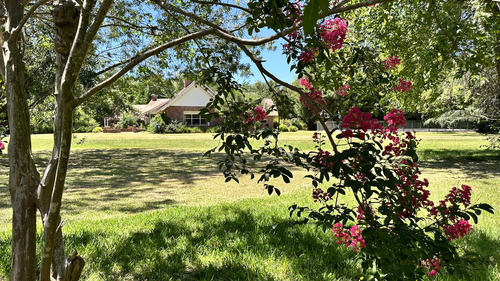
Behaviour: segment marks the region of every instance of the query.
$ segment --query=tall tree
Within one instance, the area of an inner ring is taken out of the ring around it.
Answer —
[[[496,79],[500,84],[500,36],[498,32],[500,28],[500,2],[492,0],[468,0],[462,1],[416,0],[414,1],[398,1],[382,4],[384,9],[369,9],[353,11],[350,16],[354,27],[352,31],[372,45],[380,49],[386,56],[397,55],[402,59],[402,64],[399,70],[402,76],[411,78],[415,90],[412,95],[399,96],[400,101],[409,109],[413,110],[425,103],[430,103],[441,95],[440,84],[452,77],[461,78],[467,73],[481,75],[491,68],[496,69]],[[418,94],[430,89],[434,94],[424,99]]]

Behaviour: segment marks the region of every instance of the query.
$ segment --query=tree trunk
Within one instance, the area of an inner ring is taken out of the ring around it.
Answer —
[[[76,251],[71,258],[67,258],[64,247],[60,211],[70,153],[74,109],[72,105],[73,96],[72,92],[73,86],[65,77],[69,55],[73,45],[80,17],[80,13],[73,1],[62,1],[54,7],[53,13],[54,21],[57,28],[57,33],[55,41],[55,49],[57,53],[55,91],[56,103],[54,121],[54,144],[51,158],[47,166],[42,179],[38,188],[38,205],[42,218],[44,229],[44,244],[40,277],[41,281],[50,280],[51,276],[54,280],[63,281],[69,281],[78,280],[84,265],[83,259],[77,256]]]
[[[30,280],[36,280],[36,189],[39,179],[31,153],[31,147],[29,117],[24,75],[25,71],[20,40],[12,36],[10,32],[20,23],[23,15],[22,1],[5,1],[5,6],[8,15],[4,35],[2,39],[2,57],[3,67],[2,72],[6,87],[8,117],[10,133],[10,139],[8,151],[10,168],[9,177],[9,188],[13,212],[11,280],[19,281]]]

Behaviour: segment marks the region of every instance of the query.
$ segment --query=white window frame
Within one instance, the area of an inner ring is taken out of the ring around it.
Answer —
[[[199,115],[199,111],[185,111],[183,112],[184,124],[185,122],[187,126],[195,127],[193,126],[210,126],[210,123],[206,121],[207,120]],[[191,118],[189,118],[190,122],[188,124],[188,118],[186,118],[187,115],[191,115]],[[194,124],[193,120],[199,121],[198,122],[198,124]],[[193,115],[196,115],[197,118],[193,118]],[[206,123],[201,123],[204,121]]]

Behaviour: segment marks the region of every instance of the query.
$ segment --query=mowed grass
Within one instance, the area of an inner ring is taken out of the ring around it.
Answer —
[[[330,231],[325,233],[313,225],[292,225],[286,208],[292,204],[311,205],[311,188],[302,171],[296,170],[291,184],[275,183],[283,191],[281,196],[269,196],[262,186],[247,178],[242,178],[240,184],[226,183],[216,167],[220,154],[210,158],[201,157],[202,153],[217,144],[210,134],[184,134],[162,135],[124,133],[126,134],[77,134],[74,143],[63,206],[64,233],[68,253],[76,249],[87,261],[83,280],[359,280],[360,270],[352,251],[336,245]],[[437,133],[419,132],[422,176],[428,178],[433,199],[440,200],[452,186],[467,184],[473,186],[473,202],[490,203],[497,211],[500,207],[500,151],[483,151],[479,146],[486,144],[484,136],[468,132]],[[460,241],[467,249],[480,253],[480,264],[469,271],[470,276],[441,274],[437,279],[450,280],[500,280],[499,268],[500,220],[497,215],[484,214],[471,237]],[[1,159],[0,167],[0,280],[7,279],[10,265],[10,227],[11,212],[7,181],[7,159]],[[52,135],[34,135],[33,140],[34,155],[39,168],[43,167],[50,155]],[[312,132],[283,133],[280,137],[283,142],[306,150],[314,150],[311,140]],[[346,203],[352,203],[349,198],[345,198]]]

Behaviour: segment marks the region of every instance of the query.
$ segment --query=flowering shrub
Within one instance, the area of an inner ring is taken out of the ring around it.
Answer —
[[[399,78],[399,85],[394,86],[396,79],[391,73],[401,62],[397,56],[392,56],[383,61],[369,49],[353,46],[347,39],[348,28],[345,20],[335,17],[315,26],[313,34],[306,35],[301,29],[296,29],[285,36],[287,43],[283,45],[283,51],[300,79],[300,87],[289,87],[300,93],[300,102],[321,122],[327,118],[337,117],[341,122],[339,128],[342,132],[336,135],[324,124],[324,134],[314,133],[313,140],[316,149],[307,153],[288,145],[280,146],[278,129],[249,130],[251,121],[255,121],[257,114],[248,112],[249,104],[242,102],[228,102],[228,109],[222,109],[220,105],[227,101],[217,97],[207,106],[225,115],[225,122],[220,133],[215,136],[221,139],[219,146],[207,152],[224,151],[227,157],[219,161],[219,168],[223,171],[226,181],[238,180],[238,174],[248,174],[262,183],[269,194],[281,192],[272,183],[273,179],[281,178],[287,184],[294,177],[289,168],[290,164],[311,172],[307,177],[311,180],[313,201],[320,205],[318,209],[294,205],[289,208],[291,216],[296,216],[304,222],[315,222],[325,230],[331,230],[339,245],[344,245],[359,254],[363,271],[380,280],[417,280],[427,275],[432,276],[443,270],[456,268],[461,256],[455,244],[451,240],[461,238],[472,231],[471,219],[477,224],[477,216],[482,211],[493,212],[492,207],[486,204],[470,204],[471,187],[464,185],[460,188],[453,188],[447,196],[437,204],[430,200],[429,181],[421,177],[416,150],[418,142],[413,132],[399,132],[400,128],[405,126],[406,120],[401,109],[392,109],[383,118],[384,125],[370,113],[350,106],[339,117],[325,99],[333,95],[336,100],[349,99],[371,90],[376,93],[397,91],[406,92],[412,89],[412,82]],[[277,6],[283,19],[274,21],[274,30],[283,30],[285,22],[289,25],[300,22],[302,15],[300,4],[286,2],[283,7]],[[234,84],[229,80],[219,79],[219,90],[226,98],[231,96]],[[274,6],[265,6],[266,1],[251,2],[250,7],[274,9]],[[343,203],[345,195],[354,198],[356,204],[350,207]],[[251,138],[264,141],[261,147],[255,147],[250,143]],[[262,161],[266,162],[260,168],[257,164]],[[370,60],[365,65],[362,60]]]

